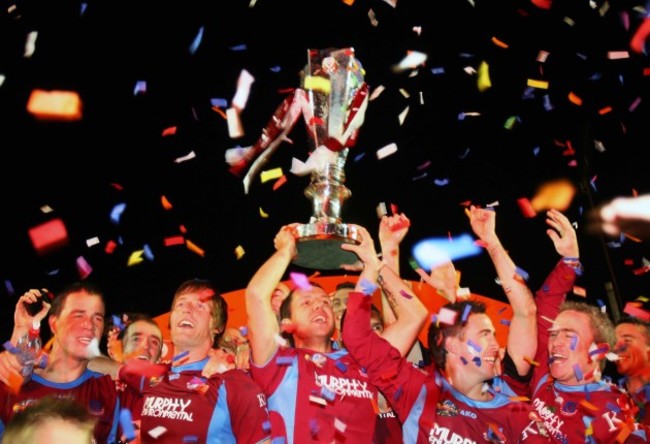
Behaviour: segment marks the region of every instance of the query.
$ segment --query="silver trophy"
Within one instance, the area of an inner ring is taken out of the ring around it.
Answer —
[[[303,267],[324,270],[339,269],[342,264],[352,264],[358,261],[356,254],[341,249],[341,243],[359,243],[359,235],[356,228],[343,223],[340,215],[343,202],[351,196],[351,192],[345,185],[345,165],[350,147],[355,143],[359,128],[363,122],[368,97],[368,89],[365,83],[361,64],[354,57],[354,51],[351,47],[342,49],[308,50],[308,63],[302,76],[302,89],[306,92],[307,104],[306,117],[310,147],[313,151],[308,161],[310,178],[310,183],[303,193],[312,203],[312,215],[308,224],[299,224],[296,231],[297,253],[293,263]]]

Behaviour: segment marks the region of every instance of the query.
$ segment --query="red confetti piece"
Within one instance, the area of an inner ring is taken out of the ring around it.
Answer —
[[[68,242],[68,236],[66,228],[62,220],[57,218],[29,229],[28,233],[34,248],[39,254],[43,255],[65,246]]]
[[[522,197],[524,198],[521,198],[517,199],[517,203],[524,217],[529,218],[534,218],[537,214],[528,198]]]
[[[625,306],[623,312],[631,316],[638,318],[645,321],[650,321],[650,315],[647,311],[640,308],[635,303],[631,302],[627,302]]]
[[[393,232],[400,230],[404,228],[410,227],[410,221],[406,220],[403,220],[398,223],[390,227],[390,231]]]
[[[112,254],[116,248],[117,247],[117,243],[115,241],[111,240],[109,240],[106,245],[104,250],[106,254]]]
[[[279,179],[277,179],[275,183],[274,183],[272,188],[274,192],[275,191],[287,182],[287,178],[286,175],[282,175]]]
[[[173,237],[168,237],[164,239],[164,245],[167,246],[181,245],[185,244],[185,240],[183,236],[171,236]]]
[[[162,133],[163,138],[164,136],[175,135],[177,130],[177,128],[176,126],[172,126],[172,127],[165,128]]]

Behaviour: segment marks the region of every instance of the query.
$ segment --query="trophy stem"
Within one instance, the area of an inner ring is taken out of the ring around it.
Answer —
[[[345,148],[338,153],[334,162],[326,164],[322,168],[311,173],[311,180],[309,185],[305,190],[305,196],[311,200],[312,204],[312,216],[309,222],[341,223],[341,210],[343,202],[352,195],[350,191],[344,184],[345,180],[344,166],[347,158],[349,149]]]

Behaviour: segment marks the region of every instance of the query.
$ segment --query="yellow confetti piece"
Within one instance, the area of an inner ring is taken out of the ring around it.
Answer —
[[[489,74],[489,66],[484,60],[480,65],[478,70],[477,85],[479,92],[483,92],[492,87],[491,80]]]
[[[510,46],[495,37],[492,37],[491,41],[496,45],[502,48],[506,49]]]
[[[283,176],[282,168],[278,167],[270,170],[262,171],[260,176],[261,178],[261,182],[264,183],[270,180],[278,179],[279,178]]]
[[[236,258],[239,260],[240,259],[244,256],[245,252],[243,247],[240,245],[238,245],[235,249]]]
[[[161,198],[161,202],[164,209],[166,210],[170,210],[173,208],[172,205],[166,197],[166,196],[163,195]]]
[[[206,256],[205,255],[205,251],[189,240],[186,240],[186,245],[189,250],[197,254],[202,257]]]
[[[268,218],[269,216],[268,214],[264,212],[264,211],[260,206],[259,210],[260,216],[263,218]]]
[[[127,264],[127,266],[131,266],[136,265],[144,261],[143,254],[144,254],[144,250],[138,250],[133,252],[132,252],[128,259]]]
[[[330,80],[323,77],[315,76],[306,76],[304,80],[304,89],[309,90],[319,91],[324,93],[329,94],[331,90],[331,84]]]
[[[544,89],[544,90],[548,89],[549,85],[548,81],[537,80],[531,79],[527,79],[527,86],[539,89]]]
[[[579,106],[583,105],[582,104],[582,99],[574,93],[572,92],[570,92],[568,96],[569,101],[570,101],[576,105]]]

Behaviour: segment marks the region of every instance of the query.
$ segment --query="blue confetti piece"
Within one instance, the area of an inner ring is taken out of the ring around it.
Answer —
[[[463,160],[469,155],[470,151],[471,151],[469,147],[466,147],[464,152],[458,156],[461,160]]]
[[[279,365],[291,365],[293,361],[293,357],[288,356],[286,357],[278,357],[276,360],[276,364]]]
[[[476,365],[477,367],[481,367],[481,362],[482,364],[481,358],[477,356],[478,357],[474,357],[472,360]]]
[[[577,336],[573,336],[571,339],[570,348],[571,351],[575,351],[577,344],[578,338]]]
[[[126,203],[119,203],[114,206],[111,211],[110,215],[110,219],[114,224],[119,225],[121,216],[123,213],[126,207]]]
[[[529,277],[529,274],[524,270],[517,266],[515,266],[515,273],[519,276],[525,281],[528,281]]]
[[[621,411],[621,408],[617,405],[614,404],[610,402],[607,402],[606,405],[608,410],[611,411],[618,413],[622,412]]]
[[[471,306],[470,305],[466,305],[463,312],[461,319],[463,323],[466,322],[471,310]]]
[[[445,71],[444,67],[433,67],[435,68],[431,68],[431,70],[432,74],[436,75],[440,75],[445,73]]]
[[[286,444],[286,439],[283,437],[276,437],[272,439],[271,444]]]
[[[467,341],[468,346],[469,346],[478,353],[480,353],[482,349],[481,347],[470,339],[470,340]]]
[[[227,99],[223,98],[211,98],[210,101],[212,107],[223,108],[228,108],[228,103]]]
[[[88,6],[88,4],[84,2],[80,4],[80,15],[83,16]]]
[[[281,72],[281,66],[277,65],[270,68],[270,71],[274,73],[278,73]]]
[[[248,327],[246,326],[240,326],[239,329],[241,335],[245,337],[248,335]]]
[[[358,162],[360,160],[365,156],[365,152],[362,152],[354,157],[353,160],[354,162]]]
[[[359,283],[360,287],[361,285],[361,290],[363,294],[367,296],[371,296],[377,290],[378,286],[374,283],[364,278],[363,277]]]
[[[401,385],[396,391],[393,396],[393,400],[396,401],[400,398],[403,393],[403,388]]]
[[[238,44],[240,45],[236,45],[229,48],[231,51],[236,52],[246,51],[247,49],[247,48],[246,44]]]
[[[574,373],[576,377],[577,380],[579,381],[583,380],[583,374],[578,364],[575,364],[573,367]]]
[[[143,80],[139,80],[141,81],[137,81],[133,92],[134,96],[136,96],[141,93],[143,94],[147,92],[147,82]]]
[[[444,263],[479,254],[482,250],[479,246],[475,244],[471,235],[467,234],[463,234],[455,238],[430,238],[424,239],[416,243],[412,250],[412,254],[420,268],[428,271],[437,266]]]
[[[199,29],[195,38],[190,46],[189,51],[193,56],[198,49],[201,43],[203,36],[204,31],[204,27],[202,25]]]
[[[541,150],[539,146],[533,148],[533,154],[536,158],[538,156]]]
[[[119,422],[122,429],[123,434],[128,442],[136,438],[135,428],[134,426],[131,411],[125,408],[121,408],[119,416]]]
[[[4,349],[10,353],[15,355],[19,353],[19,349],[13,345],[10,341],[6,341],[3,345]]]
[[[189,355],[189,351],[185,351],[173,357],[172,358],[172,362],[175,362],[180,360],[184,358]]]
[[[439,179],[435,179],[434,181],[434,184],[438,186],[444,186],[448,185],[450,181],[449,180],[448,178],[443,178]]]
[[[154,256],[153,252],[151,248],[148,244],[144,244],[143,249],[143,254],[145,258],[151,262],[153,262],[154,258]]]
[[[346,372],[348,368],[346,364],[339,360],[338,360],[336,361],[335,362],[335,366],[343,373],[345,373]]]
[[[264,431],[268,433],[269,432],[271,431],[271,422],[268,420],[267,420],[263,422],[262,427]]]
[[[15,295],[15,291],[12,282],[9,280],[4,280],[5,288],[9,296],[11,296]]]
[[[601,308],[606,307],[606,305],[601,299],[597,299],[596,301],[598,306]]]
[[[550,289],[548,284],[544,284],[542,288],[542,289],[544,292],[548,292],[549,290]]]
[[[506,326],[510,326],[511,325],[511,321],[506,319],[502,319],[498,322],[501,322],[499,323]]]
[[[331,402],[333,402],[336,396],[334,392],[330,390],[325,387],[321,387],[320,394],[323,398]]]
[[[125,326],[122,322],[120,317],[116,315],[111,315],[112,322],[115,327],[117,327],[121,332],[125,327]]]
[[[314,435],[318,434],[319,430],[318,422],[313,418],[309,420],[309,425],[311,433]]]
[[[460,358],[463,365],[467,365],[468,361],[466,360],[467,359],[461,356]]]
[[[554,109],[550,99],[550,97],[548,94],[543,96],[543,104],[544,108],[546,111],[550,111]]]
[[[184,435],[182,442],[185,443],[194,443],[198,442],[198,437],[195,435],[186,435],[185,437]]]

